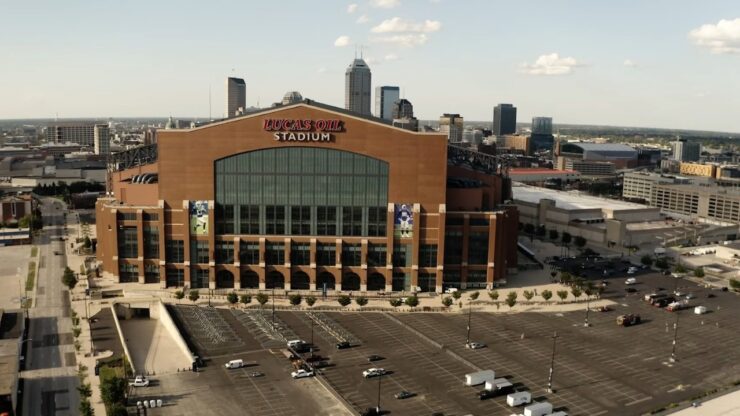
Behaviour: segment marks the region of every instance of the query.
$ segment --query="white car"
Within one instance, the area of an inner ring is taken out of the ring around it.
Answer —
[[[382,368],[371,368],[362,372],[364,378],[368,378],[385,375],[386,371]]]
[[[136,376],[134,380],[128,384],[131,386],[136,387],[148,387],[150,382],[149,381],[145,376]]]
[[[302,369],[297,370],[291,373],[292,378],[296,379],[310,377],[314,376],[314,372],[313,371],[309,371]]]
[[[454,293],[458,291],[458,289],[453,287],[450,287],[445,290],[445,293],[450,294]]]
[[[627,274],[632,275],[636,273],[637,271],[637,269],[633,267],[630,267],[627,272]]]
[[[473,342],[468,343],[470,344],[466,344],[466,347],[470,349],[480,349],[485,347],[487,345],[483,343]]]
[[[625,280],[625,285],[633,285],[637,283],[637,282],[636,278],[629,278]]]

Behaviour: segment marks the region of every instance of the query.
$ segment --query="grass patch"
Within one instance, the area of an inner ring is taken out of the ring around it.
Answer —
[[[30,261],[28,267],[28,271],[26,283],[26,291],[32,291],[34,287],[36,270],[36,262],[34,261]]]
[[[31,250],[31,257],[34,258],[37,256],[38,251],[38,247],[34,246],[33,246]]]

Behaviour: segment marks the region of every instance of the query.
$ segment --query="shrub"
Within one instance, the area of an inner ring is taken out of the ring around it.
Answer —
[[[62,279],[62,283],[66,286],[71,290],[75,287],[77,283],[77,279],[73,271],[68,267],[66,267],[63,274]]]
[[[570,273],[566,272],[561,272],[560,275],[560,279],[561,283],[567,285],[571,283],[573,279],[572,275]]]
[[[355,302],[358,306],[362,307],[368,304],[368,299],[365,297],[363,296],[359,296],[355,298]]]
[[[574,244],[579,248],[581,248],[585,246],[587,241],[586,240],[584,237],[578,236],[574,238]]]
[[[582,292],[580,288],[576,286],[577,287],[573,287],[571,290],[572,295],[577,299],[581,296]]]
[[[232,305],[236,304],[239,300],[238,295],[234,292],[232,292],[227,295],[227,301]]]
[[[245,294],[240,296],[240,303],[246,305],[252,302],[252,297],[249,295]]]
[[[653,258],[649,255],[645,255],[641,257],[641,263],[646,266],[648,267],[652,266],[653,262]]]
[[[200,298],[199,291],[197,290],[191,290],[188,295],[189,300],[193,302],[194,304]]]
[[[268,301],[269,300],[269,296],[268,295],[263,293],[258,293],[255,298],[260,305],[260,306],[264,306]]]
[[[738,279],[731,278],[729,281],[730,287],[735,291],[740,291],[740,281],[736,280]]]
[[[694,273],[695,277],[702,278],[705,276],[705,273],[702,267],[698,267],[698,268],[694,270]]]
[[[418,306],[419,302],[418,297],[414,295],[407,298],[405,304],[406,302],[406,305],[413,308],[414,307]]]
[[[74,338],[78,338],[80,336],[81,332],[81,328],[77,327],[74,327],[73,330],[73,334]]]
[[[461,297],[462,293],[460,291],[456,291],[452,293],[452,295],[455,300],[459,300]]]
[[[174,296],[178,301],[183,299],[185,295],[183,291],[181,290],[177,290],[176,292],[175,290]]]
[[[541,296],[546,302],[550,300],[551,299],[553,294],[552,291],[548,290],[544,290],[541,292]]]
[[[495,290],[493,290],[489,292],[488,293],[489,298],[493,301],[497,301],[499,297],[499,292]]]
[[[572,237],[570,233],[566,232],[563,232],[561,236],[561,240],[563,244],[567,245],[572,241]]]
[[[477,291],[470,293],[470,300],[477,300],[479,296],[479,292]]]
[[[401,299],[399,298],[391,298],[389,301],[390,305],[396,308],[402,305],[403,303]]]
[[[525,290],[524,292],[523,290],[523,295],[527,301],[529,301],[533,298],[534,294],[532,291]]]
[[[559,234],[557,230],[553,229],[552,229],[550,230],[549,231],[549,238],[552,240],[556,240],[559,238]]]
[[[517,302],[517,297],[518,297],[517,293],[512,291],[508,293],[505,302],[510,308],[513,308]]]
[[[345,295],[342,295],[338,297],[337,301],[342,307],[346,307],[347,306],[351,303],[351,299],[349,296]]]
[[[81,397],[91,397],[92,393],[91,384],[87,383],[83,384],[81,384],[77,389]]]
[[[82,399],[78,405],[78,409],[81,416],[93,416],[94,414],[93,407],[92,409],[91,402],[87,399]]]
[[[563,301],[567,298],[568,294],[569,293],[565,290],[561,290],[557,291],[557,296]]]
[[[127,387],[127,381],[123,378],[115,376],[107,379],[101,380],[100,388],[101,392],[101,398],[105,404],[108,415],[117,414],[122,414],[120,413],[114,413],[117,411],[116,407],[121,407],[125,412],[125,395]]]
[[[675,272],[678,273],[686,273],[686,268],[681,264],[677,264],[674,269]]]
[[[660,269],[663,270],[665,270],[669,268],[669,266],[668,262],[666,258],[661,257],[655,261],[655,266]]]
[[[307,296],[305,300],[307,305],[310,307],[311,307],[316,303],[317,299],[316,297],[312,296]]]
[[[454,302],[452,298],[448,297],[444,297],[442,300],[442,304],[446,307],[449,308],[453,303]]]
[[[303,300],[301,295],[299,294],[293,294],[289,296],[289,301],[291,305],[296,306],[300,305],[300,304],[302,301]]]

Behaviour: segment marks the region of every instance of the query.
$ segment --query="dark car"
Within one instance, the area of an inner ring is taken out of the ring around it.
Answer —
[[[659,298],[650,303],[654,306],[662,308],[676,301],[675,297],[669,296],[667,297]]]
[[[346,341],[343,341],[336,344],[336,346],[337,349],[347,349],[351,347],[351,346],[350,342]]]
[[[636,289],[632,287],[627,287],[629,288],[625,288],[625,291],[628,293],[633,293],[637,292],[637,289]]]
[[[671,274],[669,270],[665,270],[662,272],[662,276],[663,275],[667,276]]]
[[[376,355],[374,354],[367,357],[368,362],[372,362],[382,360],[383,358],[382,356]]]
[[[507,395],[515,391],[513,385],[508,385],[503,387],[491,390],[483,390],[478,393],[479,400],[485,400],[491,398]]]
[[[395,394],[394,397],[397,399],[405,399],[414,396],[414,393],[413,393],[406,391],[402,391],[400,392]]]

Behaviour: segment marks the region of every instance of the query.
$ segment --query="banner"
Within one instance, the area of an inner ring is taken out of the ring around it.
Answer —
[[[208,209],[208,201],[190,201],[190,235],[208,235],[209,216]]]
[[[409,238],[413,237],[413,204],[394,204],[394,237]]]

